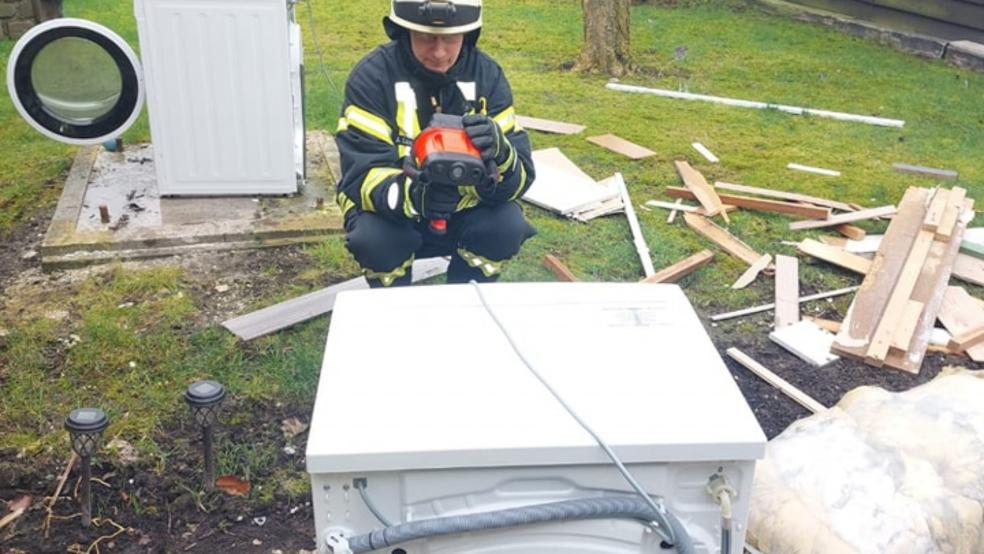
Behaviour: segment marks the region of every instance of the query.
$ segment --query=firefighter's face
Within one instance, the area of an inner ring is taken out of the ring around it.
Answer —
[[[412,52],[420,63],[430,70],[439,73],[446,73],[454,64],[457,60],[463,45],[464,34],[438,35],[410,31]]]

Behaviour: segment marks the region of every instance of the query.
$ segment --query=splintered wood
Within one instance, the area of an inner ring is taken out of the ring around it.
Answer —
[[[929,344],[930,334],[940,309],[968,218],[963,216],[973,210],[973,200],[966,198],[964,190],[959,188],[930,190],[910,187],[906,192],[870,266],[860,290],[855,297],[832,348],[835,352],[864,360],[868,364],[880,367],[884,365],[917,374]]]
[[[684,218],[687,225],[705,237],[717,244],[729,253],[742,260],[749,265],[753,265],[762,258],[762,255],[724,229],[716,225],[709,220],[701,216],[689,213],[683,213]]]
[[[723,204],[716,191],[707,182],[703,175],[698,171],[692,168],[687,161],[674,161],[675,168],[686,186],[707,212],[708,217],[712,217],[720,213],[726,222],[730,222],[727,213],[723,208]]]

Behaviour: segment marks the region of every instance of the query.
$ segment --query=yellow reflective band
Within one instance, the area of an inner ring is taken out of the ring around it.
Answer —
[[[391,145],[395,144],[391,138],[392,132],[390,126],[381,118],[371,113],[356,106],[352,105],[345,109],[344,117],[348,122],[348,126],[357,128],[367,134]]]
[[[498,166],[499,174],[499,180],[500,182],[504,179],[504,174],[507,169],[511,169],[516,160],[516,153],[515,148],[509,145],[510,150],[510,154],[504,162]]]
[[[404,201],[403,205],[404,215],[409,219],[417,219],[419,215],[413,207],[410,192],[410,186],[412,182],[411,178],[409,176],[405,178],[403,186],[404,192]]]
[[[350,209],[352,209],[356,207],[355,203],[344,193],[342,192],[336,196],[336,202],[340,208],[343,215],[347,213]]]
[[[458,190],[461,197],[455,211],[457,212],[477,206],[480,203],[481,199],[474,186],[459,186]]]
[[[508,133],[512,131],[516,128],[516,115],[514,107],[511,106],[492,118],[497,123],[504,133]]]
[[[339,118],[336,130],[336,134],[343,132],[347,130],[349,125],[348,120],[344,117]]]
[[[494,261],[470,252],[462,248],[458,248],[457,253],[469,266],[473,267],[480,268],[483,273],[486,277],[490,277],[501,272],[505,261]]]
[[[364,211],[375,212],[374,204],[371,198],[371,192],[390,176],[401,173],[401,169],[389,168],[371,168],[368,172],[360,188],[361,192],[362,208]]]
[[[414,256],[412,254],[411,257],[398,267],[388,272],[375,272],[368,269],[364,269],[364,274],[367,279],[377,279],[382,283],[384,287],[388,287],[392,285],[394,281],[406,275],[410,268],[414,260]]]
[[[518,164],[520,172],[520,181],[515,193],[511,196],[509,200],[513,201],[520,197],[524,191],[526,185],[527,179],[527,173],[524,164]]]

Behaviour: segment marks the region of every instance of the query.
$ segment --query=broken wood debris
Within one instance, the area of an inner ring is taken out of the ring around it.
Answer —
[[[769,198],[774,198],[794,202],[798,202],[837,209],[845,212],[857,211],[857,209],[849,204],[833,200],[826,199],[800,194],[724,182],[715,182],[715,187],[719,189],[752,194]]]
[[[621,198],[616,187],[597,182],[578,167],[557,148],[533,151],[532,156],[537,169],[537,178],[523,197],[525,201],[563,216],[583,221],[614,211],[622,211]]]
[[[893,204],[876,208],[873,208],[832,216],[824,220],[811,220],[794,222],[789,225],[789,230],[802,230],[826,227],[884,216],[892,215],[896,213],[896,208]]]
[[[779,329],[797,323],[800,319],[799,300],[799,282],[798,259],[791,256],[779,255],[776,259],[775,292],[775,328]]]
[[[828,262],[843,268],[862,274],[866,274],[870,269],[872,262],[865,258],[845,251],[840,248],[826,244],[821,243],[812,239],[805,239],[796,246],[799,252]]]
[[[984,301],[974,298],[962,287],[949,286],[946,291],[937,317],[942,324],[952,335],[957,336],[964,334],[984,325]],[[967,348],[966,353],[971,359],[977,362],[984,362],[984,344],[976,344]]]
[[[703,156],[711,163],[719,163],[720,159],[716,156],[707,148],[702,144],[698,142],[692,143],[692,147],[696,150]]]
[[[222,325],[242,340],[247,341],[291,326],[331,311],[337,295],[343,291],[369,289],[369,283],[361,276],[338,284],[225,321]],[[445,273],[449,262],[441,257],[413,261],[412,280],[415,282]]]
[[[778,389],[790,398],[811,412],[816,413],[824,412],[827,408],[814,399],[771,371],[737,348],[732,347],[726,350],[728,356],[759,377]]]
[[[863,240],[867,234],[865,230],[857,226],[848,223],[844,223],[834,226],[835,230],[849,239],[854,240]]]
[[[803,165],[796,163],[788,163],[786,168],[816,174],[828,176],[841,176],[841,172],[839,171]]]
[[[859,122],[873,125],[893,127],[904,127],[905,121],[901,120],[815,109],[722,97],[635,86],[618,83],[607,83],[606,88],[617,91],[648,94],[671,98],[702,101],[739,107],[759,109],[770,109],[796,115],[808,115],[845,121]]]
[[[958,172],[951,170],[933,168],[897,162],[892,164],[893,169],[898,172],[927,176],[942,179],[954,180],[958,179]]]
[[[946,288],[968,218],[964,216],[973,209],[973,200],[966,199],[957,186],[954,190],[909,188],[906,192],[867,273],[861,291],[855,297],[833,346],[835,352],[864,360],[868,364],[880,367],[884,365],[912,373],[918,373],[929,343],[929,337],[944,297]],[[949,218],[944,215],[955,208],[959,217]],[[939,241],[940,236],[949,237]]]
[[[834,339],[834,335],[811,321],[801,320],[793,324],[777,328],[768,335],[770,339],[800,359],[816,367],[821,367],[836,360],[840,357],[830,352],[830,347]]]
[[[545,254],[543,261],[545,266],[552,271],[559,280],[567,282],[576,282],[580,281],[566,265],[555,256],[551,254]]]
[[[831,208],[814,206],[806,204],[770,200],[744,196],[719,194],[719,201],[724,204],[750,209],[816,219],[825,219],[831,217]],[[666,187],[665,192],[669,196],[681,199],[696,199],[696,195],[690,190],[679,187]]]
[[[612,134],[603,135],[590,137],[587,140],[592,143],[605,148],[616,153],[621,154],[635,160],[641,159],[657,154],[653,151]]]
[[[762,256],[748,245],[724,229],[718,226],[706,218],[695,214],[684,213],[683,216],[687,225],[722,248],[730,254],[740,259],[749,265],[755,264]]]
[[[655,274],[642,280],[645,283],[673,283],[710,262],[714,256],[713,252],[706,249],[675,263],[659,271]]]
[[[580,133],[586,128],[584,125],[574,124],[532,117],[516,115],[517,124],[524,128],[544,132],[565,135],[570,135]]]
[[[715,322],[768,311],[775,309],[775,302],[761,305],[730,312],[714,315],[710,319]],[[831,291],[805,296],[799,298],[799,303],[810,301],[830,298],[852,293],[859,290],[860,286],[853,286]]]
[[[730,222],[726,212],[723,209],[723,204],[716,191],[707,182],[703,175],[698,171],[694,169],[686,161],[676,160],[674,165],[679,175],[695,199],[704,207],[709,218],[720,213],[726,222]]]
[[[652,263],[650,251],[643,235],[626,186],[623,178],[620,173],[615,173],[615,180],[623,200],[624,208],[633,238],[634,243],[642,264],[645,277],[651,277],[656,273]]]
[[[732,284],[731,288],[734,290],[738,290],[746,287],[754,281],[762,271],[766,269],[772,262],[772,256],[769,254],[764,254],[761,258],[754,263]]]
[[[678,212],[678,210],[672,210],[668,216],[667,221],[668,225],[674,223],[676,217]],[[682,199],[678,199],[675,203],[676,206],[682,205]]]
[[[680,211],[694,213],[698,211],[697,207],[682,204],[682,200],[679,200],[675,203],[666,202],[655,200],[650,200],[645,203],[645,205],[667,209],[673,211]]]

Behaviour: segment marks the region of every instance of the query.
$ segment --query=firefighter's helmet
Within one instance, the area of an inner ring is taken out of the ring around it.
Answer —
[[[455,0],[443,1],[421,0],[392,0],[391,12],[389,18],[392,22],[406,29],[431,34],[450,34],[467,33],[482,27],[482,0]]]

